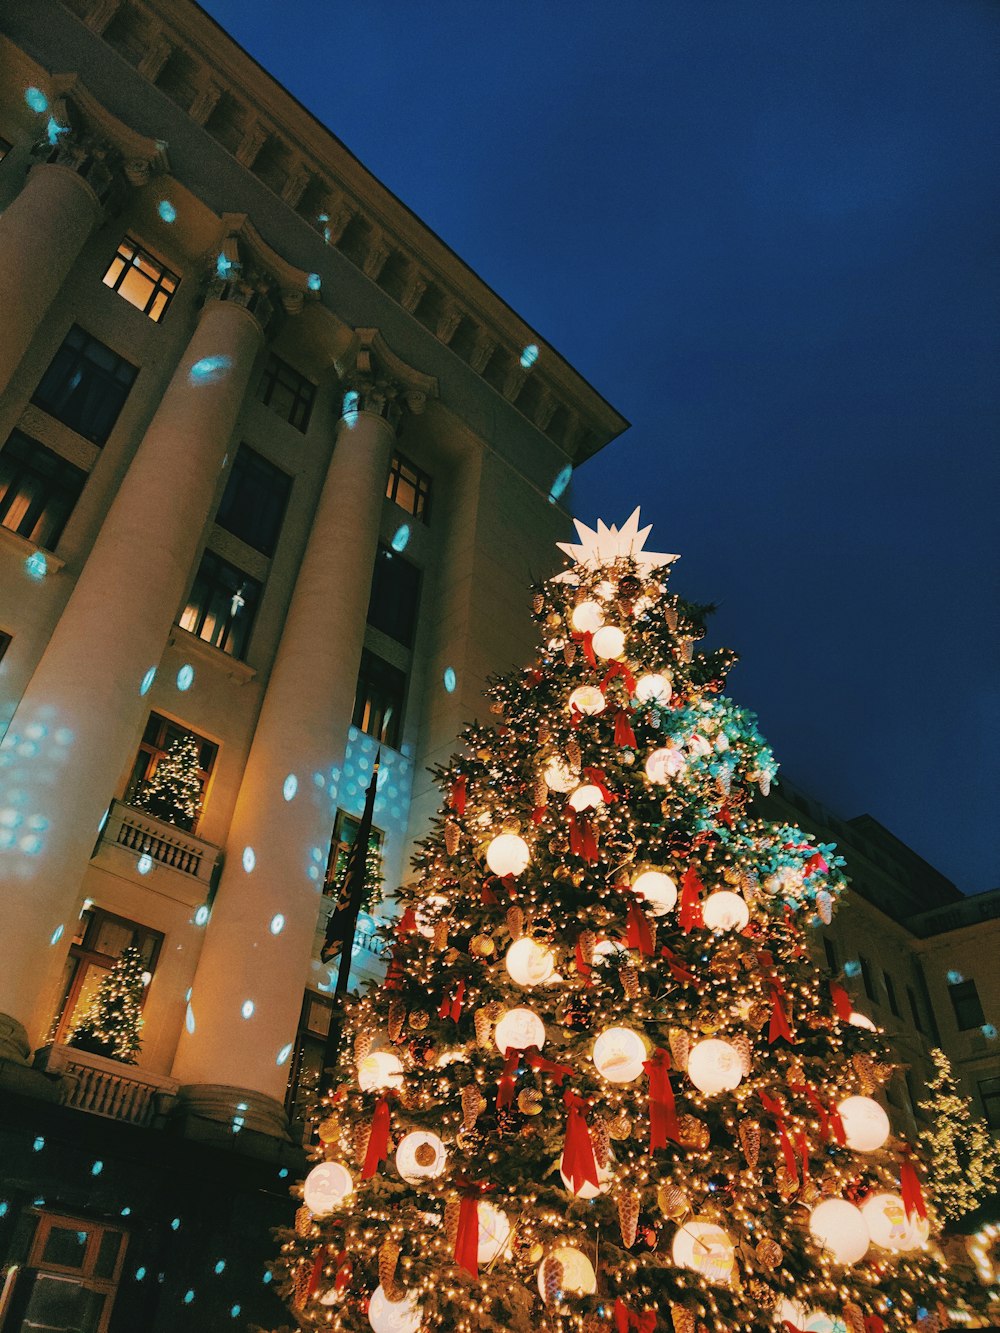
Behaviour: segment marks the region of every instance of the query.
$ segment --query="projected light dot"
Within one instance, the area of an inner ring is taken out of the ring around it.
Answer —
[[[410,528],[408,524],[402,524],[397,530],[391,540],[390,544],[393,550],[398,553],[402,552],[407,546],[410,536]]]
[[[61,125],[56,121],[54,117],[49,116],[46,129],[47,138],[51,146],[56,146],[61,136],[69,133],[69,127]]]
[[[216,265],[216,274],[221,279],[227,279],[233,267],[232,263],[222,252],[217,256]]]
[[[131,1208],[128,1206],[124,1206],[120,1211],[120,1216],[126,1217],[131,1215]]]
[[[989,1040],[995,1040],[998,1035],[998,1029],[993,1023],[985,1023],[980,1029],[984,1037],[985,1037]]]
[[[48,109],[48,100],[45,94],[38,88],[34,86],[29,86],[25,91],[24,98],[26,103],[31,110],[37,113],[45,113]]]
[[[41,837],[36,834],[28,834],[21,838],[19,845],[21,851],[28,855],[35,855],[41,850],[43,843]]]
[[[147,695],[152,685],[156,675],[156,667],[150,667],[144,675],[141,683],[139,692],[141,697]]]
[[[57,944],[61,939],[64,933],[64,925],[60,923],[53,932],[50,938],[50,944],[53,945]]]
[[[539,356],[539,349],[537,345],[533,344],[529,344],[523,350],[520,357],[520,364],[524,369],[528,369],[535,365]]]
[[[33,1147],[33,1151],[38,1152],[43,1150],[45,1146],[45,1137],[40,1135],[34,1139],[32,1147]]]
[[[248,999],[243,1002],[241,1009],[241,1015],[246,1021],[254,1015],[255,1007],[253,1000]]]
[[[307,282],[309,290],[317,292],[322,288],[322,281],[321,276],[317,273],[313,272],[308,275]]]
[[[344,394],[342,413],[343,419],[346,425],[351,429],[356,424],[359,412],[359,394],[355,391],[349,391]]]
[[[157,211],[160,217],[164,222],[172,224],[176,219],[177,215],[176,209],[172,203],[168,200],[160,200],[157,206]]]
[[[25,569],[28,575],[35,580],[39,580],[45,577],[48,571],[48,567],[46,557],[39,551],[37,551],[25,559]]]
[[[281,933],[285,924],[285,916],[279,913],[274,916],[270,923],[270,932],[275,936]]]
[[[137,868],[139,874],[146,875],[153,869],[153,859],[149,853],[144,853],[137,859]]]
[[[177,677],[177,688],[181,691],[187,691],[193,683],[195,673],[193,667],[186,663],[179,671]]]
[[[200,926],[207,923],[210,914],[208,904],[202,904],[196,910],[194,916],[194,923]]]
[[[191,1304],[195,1298],[195,1293],[193,1289],[188,1289],[185,1293],[182,1301],[186,1304]]]
[[[288,1177],[289,1173],[288,1168],[282,1167],[278,1173],[279,1178],[284,1179]]]
[[[226,1262],[224,1259],[220,1259],[215,1265],[214,1270],[217,1275],[221,1275],[225,1270],[226,1266]]]
[[[239,1317],[241,1310],[241,1306],[238,1304],[236,1304],[231,1307],[230,1312],[230,1317],[235,1318]]]
[[[844,972],[847,977],[852,978],[860,974],[861,970],[861,965],[859,961],[855,960],[848,960],[844,965]]]
[[[147,1269],[143,1266],[139,1266],[135,1272],[135,1280],[140,1281],[145,1280]]]
[[[273,1280],[273,1275],[270,1270],[266,1270],[263,1276],[262,1282],[266,1285],[270,1284]]]
[[[98,1159],[92,1164],[91,1173],[95,1177],[101,1174],[104,1168],[104,1164],[103,1161]]]
[[[188,374],[188,379],[191,384],[198,385],[204,385],[218,382],[224,378],[232,366],[232,358],[224,355],[216,355],[202,358],[192,365]]]
[[[457,677],[454,669],[449,667],[444,670],[443,679],[444,687],[448,693],[454,693],[457,686]]]
[[[567,464],[560,470],[552,484],[548,497],[550,503],[556,503],[564,493],[572,477],[572,466]]]
[[[282,789],[283,797],[286,802],[290,802],[296,794],[298,786],[298,780],[295,774],[289,774],[284,781]]]
[[[964,980],[963,974],[959,971],[955,970],[949,970],[947,974],[947,981],[950,986],[961,985]]]
[[[181,1221],[179,1217],[175,1217],[171,1222],[171,1229],[175,1231],[179,1230],[181,1225]]]
[[[288,1043],[281,1048],[278,1053],[276,1059],[276,1065],[280,1067],[286,1063],[292,1053],[293,1047],[293,1043]]]
[[[254,850],[250,845],[243,849],[242,860],[243,867],[246,873],[252,873],[255,867],[256,861]]]
[[[196,1024],[193,1009],[189,1003],[186,1008],[185,1019],[185,1027],[189,1034],[195,1033]]]

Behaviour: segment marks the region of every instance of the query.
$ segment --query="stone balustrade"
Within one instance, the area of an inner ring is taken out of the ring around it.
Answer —
[[[145,1128],[165,1117],[176,1099],[179,1083],[171,1078],[65,1045],[50,1045],[37,1052],[34,1061],[35,1067],[50,1075],[60,1075],[64,1102],[72,1108]]]

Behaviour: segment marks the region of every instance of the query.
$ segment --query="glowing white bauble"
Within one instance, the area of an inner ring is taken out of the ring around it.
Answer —
[[[706,928],[716,931],[740,931],[749,923],[749,910],[745,901],[739,894],[726,890],[720,890],[709,895],[703,905],[703,918]]]
[[[570,794],[568,803],[574,810],[579,812],[599,806],[603,801],[603,796],[600,788],[592,784],[585,784],[578,787]]]
[[[819,1310],[807,1310],[799,1304],[782,1299],[775,1318],[775,1323],[782,1327],[786,1321],[803,1333],[847,1333],[846,1325],[839,1319]]]
[[[435,1178],[441,1174],[445,1166],[447,1155],[443,1142],[437,1135],[424,1131],[415,1131],[404,1136],[397,1147],[395,1157],[396,1167],[401,1177],[411,1184],[416,1184],[423,1180]]]
[[[692,1048],[688,1058],[687,1073],[693,1084],[702,1092],[711,1095],[734,1089],[741,1081],[743,1076],[742,1063],[738,1051],[727,1042],[713,1038],[697,1042]]]
[[[660,916],[670,911],[677,901],[677,888],[673,879],[664,872],[656,870],[647,870],[638,875],[631,885],[632,891],[642,896],[651,913],[655,916]]]
[[[926,1219],[916,1216],[911,1220],[907,1218],[904,1205],[900,1196],[889,1193],[881,1193],[872,1196],[862,1204],[861,1212],[870,1233],[873,1243],[882,1248],[898,1252],[911,1250],[923,1246],[929,1237],[929,1225]]]
[[[506,833],[493,838],[487,849],[486,858],[489,868],[495,875],[502,877],[508,874],[519,875],[529,863],[531,854],[527,843],[518,834]]]
[[[533,1047],[542,1048],[545,1040],[545,1030],[543,1022],[533,1010],[523,1007],[518,1007],[505,1012],[498,1022],[495,1031],[495,1042],[500,1052],[505,1055],[509,1049],[524,1050]]]
[[[635,696],[641,702],[652,702],[667,703],[672,696],[672,681],[669,675],[661,673],[651,673],[640,676],[636,683]]]
[[[596,656],[605,660],[618,658],[622,655],[625,645],[625,635],[620,628],[613,626],[604,626],[594,633],[592,643],[593,649]]]
[[[423,1312],[414,1295],[406,1292],[402,1300],[391,1302],[380,1284],[371,1295],[368,1312],[369,1322],[375,1333],[419,1333],[423,1319]]]
[[[598,1168],[598,1185],[596,1186],[587,1181],[579,1182],[578,1188],[574,1190],[571,1185],[563,1166],[563,1159],[560,1157],[560,1173],[564,1188],[578,1198],[585,1200],[590,1200],[607,1193],[610,1188],[614,1173],[608,1166]]]
[[[448,900],[444,895],[437,894],[429,896],[418,904],[415,909],[416,924],[418,932],[425,938],[432,939],[434,934],[434,925],[436,920],[447,914],[444,910],[448,905]]]
[[[663,785],[668,783],[684,767],[684,757],[680,750],[673,748],[660,748],[653,751],[646,760],[645,769],[647,775],[652,782]]]
[[[615,959],[628,952],[627,946],[618,941],[605,939],[599,941],[594,948],[595,960]]]
[[[647,1048],[640,1035],[627,1027],[612,1027],[603,1031],[596,1040],[593,1053],[593,1061],[599,1073],[610,1082],[618,1084],[629,1083],[640,1077],[643,1072],[643,1064],[647,1058]]]
[[[506,1250],[510,1237],[511,1229],[508,1217],[503,1211],[486,1202],[479,1202],[477,1210],[478,1232],[478,1263],[483,1266],[490,1263]]]
[[[570,617],[573,628],[579,633],[596,632],[604,623],[605,613],[600,604],[594,601],[585,601],[578,604],[573,610]]]
[[[680,1267],[691,1269],[712,1283],[727,1283],[731,1280],[735,1258],[734,1244],[728,1234],[715,1223],[707,1219],[694,1218],[681,1225],[675,1235],[672,1248],[673,1262]]]
[[[608,580],[604,580],[598,584],[594,590],[597,596],[606,601],[612,600],[615,596],[617,591],[615,585]]]
[[[555,962],[552,952],[527,935],[512,944],[507,952],[505,961],[507,970],[513,981],[519,985],[529,987],[544,984],[552,979],[555,969]]]
[[[562,1271],[561,1294],[574,1296],[591,1295],[596,1291],[596,1276],[592,1265],[588,1257],[575,1247],[566,1245],[557,1247],[543,1260],[538,1269],[538,1287],[543,1300],[546,1300],[545,1279],[547,1265],[554,1261],[559,1263]]]
[[[874,1031],[878,1030],[875,1024],[864,1014],[858,1011],[853,1011],[850,1015],[848,1021],[852,1025],[867,1030]]]
[[[874,1099],[863,1096],[851,1096],[842,1101],[837,1108],[844,1126],[847,1146],[859,1152],[872,1152],[882,1148],[889,1136],[891,1127],[887,1114]]]
[[[369,1054],[358,1064],[358,1083],[361,1091],[373,1091],[401,1087],[403,1080],[403,1067],[399,1058],[390,1052],[378,1051]]]
[[[543,774],[547,787],[551,790],[563,793],[571,791],[577,784],[578,776],[567,763],[558,758],[553,758],[548,763]]]
[[[575,710],[585,715],[596,715],[603,711],[606,706],[606,701],[603,693],[597,686],[584,685],[575,689],[569,697],[568,705],[571,711]]]
[[[869,1249],[870,1239],[868,1228],[860,1210],[852,1204],[843,1199],[831,1198],[821,1202],[812,1210],[809,1220],[809,1229],[814,1239],[832,1258],[835,1263],[849,1265],[861,1259]]]
[[[323,1162],[310,1170],[304,1181],[304,1202],[312,1213],[320,1216],[330,1212],[354,1191],[353,1179],[345,1166],[337,1162]]]

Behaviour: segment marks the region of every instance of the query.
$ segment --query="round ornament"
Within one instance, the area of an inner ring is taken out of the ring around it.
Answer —
[[[401,1061],[391,1052],[380,1051],[370,1053],[358,1065],[358,1083],[361,1091],[375,1091],[401,1087],[403,1080],[403,1067]]]
[[[442,1140],[435,1134],[423,1131],[415,1131],[404,1136],[396,1149],[395,1162],[400,1176],[410,1184],[417,1184],[423,1180],[435,1178],[443,1172],[448,1157]]]
[[[877,1031],[876,1025],[864,1014],[859,1011],[853,1011],[850,1015],[848,1021],[850,1025],[874,1032]]]
[[[782,1299],[776,1313],[775,1322],[781,1329],[787,1323],[804,1333],[847,1333],[846,1325],[840,1319],[815,1309],[809,1310],[797,1303]]]
[[[631,885],[632,892],[641,895],[653,916],[660,916],[670,911],[677,901],[677,888],[673,879],[663,871],[655,870],[648,870],[639,874]]]
[[[588,1257],[574,1246],[562,1245],[554,1249],[539,1265],[538,1276],[538,1287],[543,1300],[546,1300],[546,1268],[554,1262],[560,1265],[562,1275],[559,1289],[560,1295],[573,1296],[592,1295],[596,1290],[596,1277],[594,1269]]]
[[[486,1202],[480,1201],[477,1208],[478,1231],[478,1261],[481,1266],[490,1264],[507,1249],[511,1231],[509,1219],[503,1211]]]
[[[580,633],[593,633],[601,628],[604,623],[605,615],[604,609],[597,601],[583,601],[573,608],[570,619],[573,629]]]
[[[735,1261],[735,1250],[731,1238],[717,1224],[706,1218],[693,1218],[681,1225],[675,1235],[672,1250],[673,1262],[681,1267],[693,1270],[710,1282],[721,1284],[730,1282]]]
[[[891,1128],[887,1114],[878,1102],[866,1096],[851,1096],[842,1101],[837,1108],[844,1126],[847,1146],[858,1152],[874,1152],[883,1146],[889,1137]]]
[[[317,1130],[317,1136],[324,1145],[329,1145],[337,1142],[340,1134],[340,1127],[336,1117],[329,1117],[318,1124]]]
[[[506,968],[513,981],[520,986],[529,987],[544,984],[554,977],[555,963],[552,952],[529,936],[523,936],[508,948],[505,960]]]
[[[504,833],[492,839],[487,849],[486,856],[487,863],[493,874],[502,877],[508,874],[516,876],[522,873],[529,863],[531,855],[528,845],[518,834]]]
[[[406,1292],[401,1300],[391,1301],[380,1284],[372,1294],[369,1302],[368,1319],[374,1333],[419,1333],[423,1320],[423,1312],[414,1295]]]
[[[596,715],[603,711],[606,706],[606,701],[603,693],[598,687],[589,685],[582,685],[573,690],[569,697],[568,704],[571,711],[576,711],[585,715]]]
[[[549,790],[563,793],[571,791],[577,785],[578,776],[566,762],[559,758],[552,758],[547,764],[542,775]]]
[[[829,1254],[836,1263],[846,1265],[853,1264],[862,1258],[869,1248],[870,1236],[865,1220],[860,1210],[852,1204],[840,1198],[828,1198],[812,1209],[809,1220],[809,1229],[816,1243]]]
[[[672,696],[672,681],[670,676],[664,673],[650,673],[642,676],[637,680],[635,693],[638,700],[643,703],[654,702],[666,704]]]
[[[631,1083],[642,1075],[647,1053],[646,1045],[637,1032],[625,1027],[612,1027],[604,1030],[598,1037],[594,1045],[593,1060],[598,1072],[611,1083],[622,1084]]]
[[[715,932],[742,931],[749,922],[749,910],[742,896],[732,891],[722,890],[714,892],[708,896],[703,905],[703,918],[705,926]]]
[[[543,1048],[545,1038],[545,1030],[543,1022],[533,1010],[525,1007],[518,1007],[506,1011],[497,1023],[494,1036],[498,1050],[505,1055],[509,1049],[525,1050],[531,1047]]]
[[[425,938],[430,939],[434,937],[436,921],[444,915],[448,906],[448,899],[442,895],[431,895],[418,903],[415,908],[416,925],[419,933]]]
[[[571,808],[578,812],[599,807],[603,802],[603,796],[600,788],[592,784],[585,784],[578,787],[570,794],[568,802]]]
[[[624,651],[625,645],[625,635],[619,627],[605,625],[594,633],[592,643],[593,649],[596,656],[605,660],[618,659]]]
[[[929,1237],[929,1225],[926,1219],[914,1215],[912,1222],[907,1216],[901,1196],[889,1193],[879,1193],[868,1198],[861,1207],[861,1212],[875,1245],[891,1251],[903,1252],[923,1247]]]
[[[607,1193],[610,1188],[614,1175],[609,1166],[597,1166],[598,1183],[596,1187],[592,1182],[586,1181],[580,1182],[577,1189],[573,1189],[563,1167],[563,1162],[561,1157],[560,1162],[560,1173],[564,1188],[578,1198],[585,1200],[590,1200]]]
[[[659,1186],[657,1192],[657,1201],[660,1208],[666,1217],[672,1220],[677,1220],[685,1215],[689,1210],[690,1206],[689,1201],[683,1190],[672,1183],[664,1183]]]
[[[738,1086],[743,1076],[742,1062],[737,1050],[727,1042],[713,1038],[697,1042],[692,1048],[688,1058],[687,1073],[693,1084],[701,1091],[709,1095],[731,1090]]]
[[[312,1168],[306,1177],[304,1183],[304,1201],[307,1207],[313,1214],[321,1216],[330,1212],[352,1193],[354,1189],[352,1177],[346,1167],[338,1162],[324,1162]]]
[[[649,754],[645,764],[645,770],[648,777],[655,784],[664,785],[669,783],[671,779],[677,775],[684,766],[684,756],[678,748],[658,748]]]

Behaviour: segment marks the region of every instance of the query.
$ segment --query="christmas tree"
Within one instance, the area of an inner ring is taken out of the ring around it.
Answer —
[[[135,1064],[141,1047],[142,1007],[144,962],[137,948],[131,945],[126,947],[112,969],[102,978],[97,992],[88,1010],[69,1038],[69,1045],[126,1063]]]
[[[956,1221],[995,1195],[1000,1185],[1000,1153],[984,1120],[973,1115],[970,1098],[961,1094],[947,1056],[939,1049],[932,1050],[935,1072],[928,1085],[930,1096],[918,1106],[927,1122],[919,1141],[930,1172],[932,1197],[941,1216],[948,1221]]]
[[[186,733],[173,740],[149,779],[143,786],[135,804],[158,818],[187,830],[192,829],[200,811],[202,795],[199,773],[200,759],[198,743],[193,735]]]
[[[843,1333],[935,1327],[948,1280],[928,1245],[929,1225],[915,1161],[876,1098],[893,1071],[878,1031],[852,1008],[843,986],[816,970],[807,944],[810,927],[828,921],[846,880],[834,848],[750,813],[752,794],[769,789],[777,767],[750,714],[721,694],[732,652],[696,653],[707,611],[668,592],[669,555],[646,552],[637,510],[623,528],[580,529],[567,570],[536,590],[533,607],[542,642],[533,665],[490,686],[494,727],[471,726],[464,755],[438,773],[445,801],[391,926],[392,960],[384,984],[348,1006],[335,1078],[320,1108],[318,1163],[307,1175],[295,1228],[282,1239],[284,1290],[302,1327],[401,1333],[429,1330],[669,1330],[690,1333],[781,1327]]]

